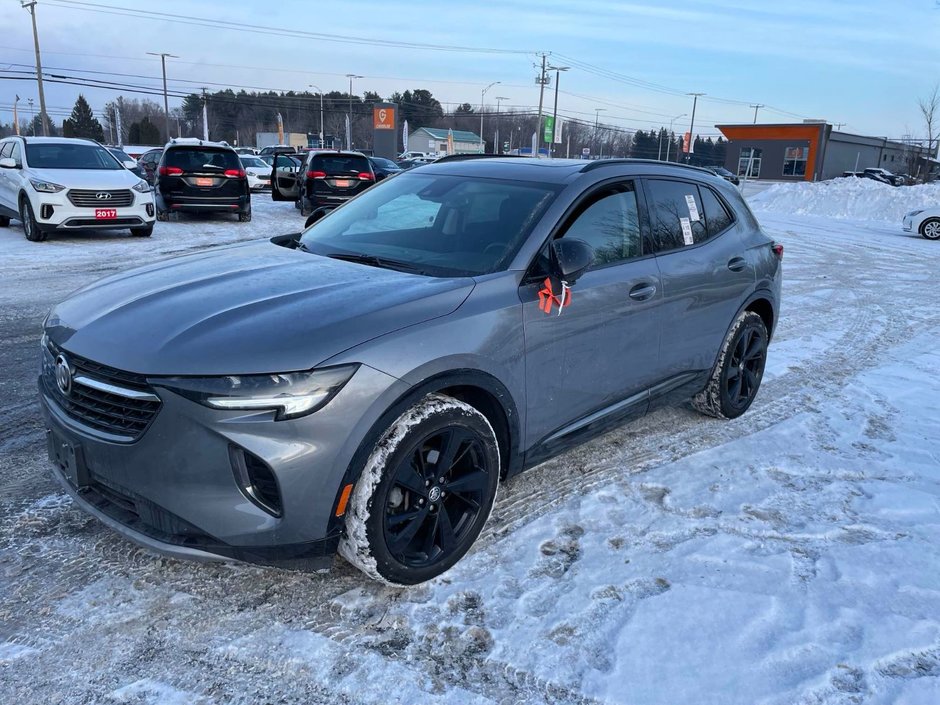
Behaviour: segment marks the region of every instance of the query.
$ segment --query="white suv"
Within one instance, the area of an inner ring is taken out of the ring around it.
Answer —
[[[155,219],[155,209],[152,189],[147,183],[128,170],[97,142],[81,139],[29,137],[13,136],[0,140],[0,226],[8,226],[11,218],[22,220],[26,238],[32,241],[43,241],[51,231],[93,230],[129,228],[133,236],[151,236]]]

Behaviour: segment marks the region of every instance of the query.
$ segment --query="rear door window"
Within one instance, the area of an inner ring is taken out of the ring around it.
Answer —
[[[197,149],[177,148],[166,151],[165,165],[182,169],[184,173],[197,172],[223,172],[230,169],[237,170],[242,167],[237,155],[233,151],[214,149]]]
[[[700,187],[700,193],[705,215],[707,230],[707,236],[710,238],[719,234],[729,227],[733,222],[733,218],[728,210],[715,193],[710,188],[704,187]]]
[[[699,243],[707,239],[708,235],[702,204],[697,185],[693,183],[675,180],[649,179],[646,183],[651,223],[653,244],[657,252],[662,252],[679,249]]]
[[[337,175],[354,175],[365,172],[370,172],[371,170],[368,160],[365,156],[352,155],[326,155],[318,154],[313,156],[311,163],[311,170],[325,172],[328,176]]]

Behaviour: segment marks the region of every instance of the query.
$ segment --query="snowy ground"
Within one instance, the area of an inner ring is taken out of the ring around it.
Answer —
[[[249,703],[588,703],[765,705],[876,703],[934,705],[940,701],[940,311],[940,245],[901,233],[898,224],[757,212],[766,230],[785,245],[785,306],[761,394],[749,413],[734,422],[717,422],[683,409],[663,410],[506,483],[480,544],[449,574],[426,586],[400,591],[369,583],[339,560],[326,578],[241,566],[205,565],[161,559],[135,547],[75,509],[48,476],[34,389],[38,327],[47,308],[74,288],[112,271],[174,253],[294,230],[301,220],[292,206],[256,198],[253,223],[205,221],[159,224],[151,240],[94,236],[28,243],[17,226],[0,231],[0,575],[0,703],[129,703],[161,705]]]

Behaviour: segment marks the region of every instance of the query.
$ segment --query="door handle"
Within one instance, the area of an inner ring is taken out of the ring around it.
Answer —
[[[730,271],[737,272],[743,271],[746,268],[747,264],[746,260],[741,257],[734,257],[729,261],[727,266]]]
[[[634,300],[639,301],[644,301],[653,297],[657,290],[655,284],[648,282],[641,282],[632,287],[629,292],[629,297]]]

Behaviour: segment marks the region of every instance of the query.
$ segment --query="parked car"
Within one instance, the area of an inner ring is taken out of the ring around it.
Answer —
[[[864,172],[849,171],[844,171],[840,176],[844,178],[850,177],[863,178],[864,176]]]
[[[881,168],[865,168],[862,174],[863,177],[871,179],[894,186],[901,186],[904,180],[889,171]]]
[[[141,177],[153,186],[156,182],[158,164],[163,153],[163,148],[156,148],[148,151],[143,154],[138,158],[137,163],[141,173]]]
[[[466,553],[487,521],[499,482],[659,406],[690,398],[695,409],[723,419],[745,414],[758,392],[780,303],[783,248],[765,235],[736,188],[695,167],[627,160],[570,161],[494,158],[445,161],[388,179],[296,234],[206,251],[108,277],[54,307],[44,325],[40,398],[54,475],[79,506],[136,542],[181,558],[234,559],[299,569],[323,568],[336,550],[370,577],[396,584],[415,584],[442,574]]]
[[[398,161],[414,159],[419,158],[427,158],[431,157],[430,153],[419,151],[406,151],[398,155]]]
[[[105,148],[96,142],[82,139],[13,136],[0,140],[0,226],[7,227],[11,218],[22,221],[26,238],[32,241],[44,241],[51,232],[66,232],[80,230],[129,229],[134,236],[149,237],[154,227],[154,200],[151,186],[128,170]]]
[[[369,158],[356,151],[314,151],[308,154],[303,166],[297,171],[286,170],[288,155],[276,155],[275,162],[276,179],[272,186],[272,200],[294,200],[305,217],[317,212],[324,213],[349,200],[375,183],[375,176]]]
[[[260,149],[259,155],[288,154],[296,154],[296,149],[288,145],[270,145]]]
[[[404,170],[393,161],[385,158],[373,156],[369,158],[376,181],[380,181],[388,177],[399,173]]]
[[[408,170],[420,166],[433,163],[437,160],[437,158],[423,157],[400,160],[397,164],[402,170]]]
[[[244,155],[257,155],[257,150],[253,148],[247,147],[236,147],[235,152],[241,156]]]
[[[905,232],[916,232],[926,239],[935,241],[940,240],[940,207],[930,207],[912,211],[906,214],[902,221],[902,227]]]
[[[143,178],[143,172],[139,167],[136,160],[135,160],[125,153],[120,147],[107,146],[105,147],[122,165],[122,166],[130,171],[140,178]]]
[[[250,194],[246,172],[234,150],[227,145],[195,139],[185,138],[173,140],[166,145],[158,165],[156,197],[157,220],[167,220],[170,214],[176,212],[221,212],[237,214],[240,222],[251,221]]]
[[[246,173],[250,190],[261,190],[271,188],[271,181],[272,167],[257,156],[249,155],[241,155],[239,159]]]
[[[735,185],[739,185],[740,183],[739,177],[723,167],[719,166],[705,166],[704,168],[708,170]]]

